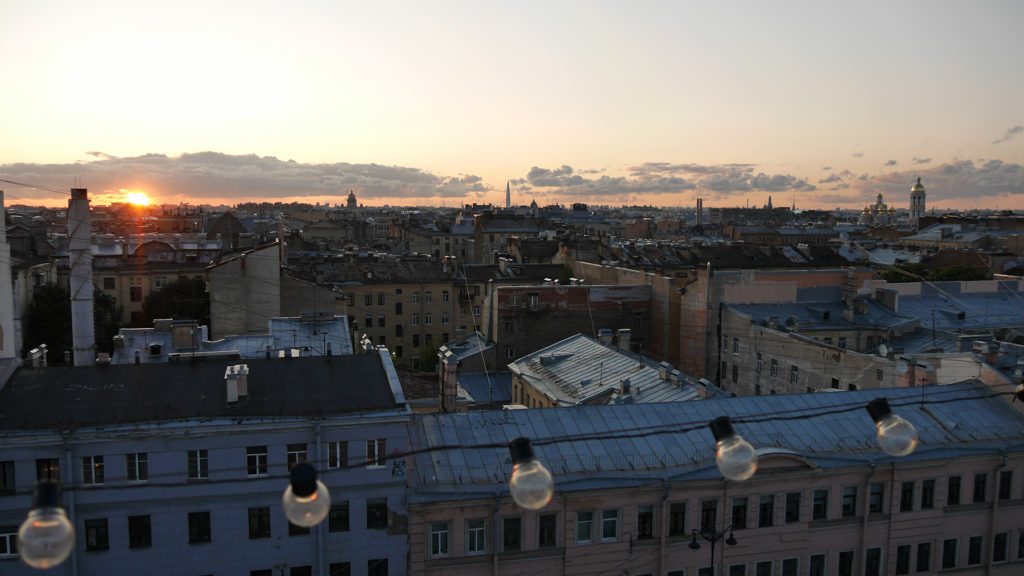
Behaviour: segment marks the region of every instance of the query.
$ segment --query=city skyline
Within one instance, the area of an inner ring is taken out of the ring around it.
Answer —
[[[342,203],[351,189],[364,205],[503,203],[506,181],[511,183],[513,204],[591,203],[692,206],[700,196],[707,206],[761,206],[771,194],[775,206],[863,208],[881,192],[889,206],[907,208],[911,184],[921,176],[930,208],[1024,208],[1024,78],[1015,61],[1024,44],[1014,27],[1024,16],[1024,6],[1009,2],[918,2],[820,6],[797,3],[702,5],[586,3],[466,5],[401,3],[383,7],[307,3],[297,8],[271,2],[174,5],[157,9],[113,1],[73,8],[50,2],[8,7],[17,24],[0,36],[0,49],[19,56],[0,62],[5,77],[16,79],[1,97],[0,178],[58,189],[85,186],[97,204],[120,200],[133,191],[147,193],[156,203],[233,203],[268,200]],[[4,185],[8,203],[63,205],[67,196]]]

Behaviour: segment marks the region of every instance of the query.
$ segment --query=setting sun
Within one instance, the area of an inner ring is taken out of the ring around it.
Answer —
[[[150,199],[145,193],[136,191],[132,192],[123,191],[125,192],[125,201],[129,203],[141,206],[148,206],[150,203]]]

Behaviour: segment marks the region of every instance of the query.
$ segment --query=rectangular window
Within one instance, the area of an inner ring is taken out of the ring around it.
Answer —
[[[812,520],[822,520],[827,519],[828,505],[828,489],[819,489],[814,491],[812,506]]]
[[[758,527],[768,527],[774,525],[774,495],[762,495],[759,499]]]
[[[732,352],[735,356],[739,354],[739,341],[737,337],[733,337],[732,344]]]
[[[286,450],[286,459],[288,470],[290,470],[296,463],[302,463],[307,461],[307,445],[304,443],[299,443],[297,444],[288,444]]]
[[[482,519],[472,519],[467,521],[466,525],[467,535],[467,555],[478,555],[486,553],[486,540],[485,521]]]
[[[372,328],[373,326],[373,316],[370,314],[366,314],[364,317],[364,328]]]
[[[371,559],[367,561],[367,576],[388,576],[388,558],[381,558],[379,559]]]
[[[910,570],[911,545],[902,545],[897,547],[895,573],[897,576],[909,574]]]
[[[367,529],[386,529],[388,524],[388,511],[386,498],[367,499]]]
[[[269,507],[248,508],[249,530],[249,539],[267,538],[271,537],[270,511]]]
[[[734,383],[738,383],[738,364],[734,364],[733,363],[731,373],[732,371],[732,382]]]
[[[737,497],[733,498],[732,507],[732,524],[735,529],[742,529],[746,528],[746,523],[748,507],[748,497]]]
[[[129,289],[130,302],[142,302],[142,288],[138,286],[130,286]]]
[[[366,440],[366,468],[371,469],[385,468],[386,456],[386,439],[381,439]]]
[[[916,572],[926,572],[930,571],[931,555],[931,542],[925,542],[917,544],[916,565]]]
[[[517,517],[511,517],[502,519],[502,552],[516,552],[521,551],[522,525],[521,518]]]
[[[199,479],[205,479],[209,478],[208,450],[203,449],[191,450],[187,452],[187,469],[188,479],[192,480]]]
[[[776,359],[772,359],[770,362],[770,376],[775,377],[778,375],[778,363]]]
[[[593,512],[586,511],[588,512],[576,512],[576,543],[588,543],[593,541]]]
[[[346,532],[350,530],[349,517],[349,502],[347,501],[333,503],[328,514],[328,532]]]
[[[152,546],[150,515],[142,515],[138,516],[128,516],[129,548],[143,548]]]
[[[957,568],[958,558],[958,539],[954,538],[943,540],[941,567],[943,569]]]
[[[1018,546],[1017,559],[1024,559],[1024,529],[1018,534]]]
[[[885,483],[870,483],[869,502],[869,514],[876,514],[885,512],[884,505],[884,495]]]
[[[636,539],[653,539],[653,529],[654,524],[653,519],[654,514],[653,510],[653,506],[637,506],[637,513]]]
[[[844,487],[842,495],[842,517],[851,517],[856,515],[857,487]]]
[[[723,353],[727,353],[729,349],[729,337],[725,334],[723,334],[722,345],[722,349]]]
[[[419,301],[419,292],[413,292],[411,296],[411,302],[414,303],[418,303]]]
[[[16,525],[0,526],[0,558],[15,558],[18,556],[17,545],[17,534],[20,527]]]
[[[701,502],[700,529],[703,530],[714,530],[717,522],[717,500],[705,500]]]
[[[448,290],[443,290],[442,293],[442,303],[446,303],[450,301],[449,292]]]
[[[920,506],[921,510],[934,508],[935,484],[935,479],[922,480],[921,497]]]
[[[973,536],[969,538],[968,547],[968,565],[974,565],[981,564],[983,560],[982,550],[983,551],[983,536]]]
[[[961,476],[950,476],[947,481],[947,505],[956,505],[960,504],[961,480]]]
[[[1009,532],[1002,532],[994,535],[993,555],[992,560],[994,562],[1006,562],[1008,558]]]
[[[760,374],[762,371],[762,366],[763,362],[761,353],[757,351],[756,356],[756,373]]]
[[[424,325],[432,325],[432,313],[425,313],[424,316]]]
[[[746,576],[746,564],[735,564],[729,566],[728,576]]]
[[[43,458],[36,460],[37,481],[47,480],[60,481],[60,463],[59,458]]]
[[[126,479],[130,482],[146,482],[148,479],[148,453],[130,453],[126,455]]]
[[[913,511],[913,507],[914,491],[915,485],[914,481],[905,481],[901,483],[900,500],[900,504],[899,506],[900,512],[908,512]]]
[[[432,292],[427,290],[424,294],[424,303],[428,304],[432,303]]]
[[[601,528],[603,541],[612,541],[616,539],[618,535],[618,509],[602,510],[602,526]]]
[[[189,544],[206,543],[211,541],[211,518],[209,510],[200,512],[192,512],[188,514]]]
[[[447,312],[445,312],[441,314],[441,324],[446,326],[449,322],[449,316]],[[443,339],[447,341],[447,338]]]
[[[11,494],[15,493],[15,478],[14,474],[15,470],[14,465],[14,461],[2,461],[0,464],[0,494]]]
[[[823,553],[821,554],[815,554],[810,556],[809,563],[808,576],[826,576],[827,555]]]
[[[290,567],[289,572],[289,576],[312,576],[312,566],[307,565],[305,566],[294,566]]]
[[[800,522],[801,500],[801,492],[792,492],[786,494],[785,523],[796,523]]]
[[[538,515],[538,530],[537,534],[538,542],[538,548],[554,548],[557,544],[557,514],[553,513]]]
[[[386,316],[380,313],[377,317],[377,326],[381,328],[387,327],[386,326]]]
[[[772,576],[773,562],[769,560],[770,561],[760,561],[755,564],[755,576]]]
[[[973,502],[976,503],[985,502],[987,497],[987,473],[979,473],[974,475],[973,494]]]
[[[396,324],[395,327],[395,334],[396,338],[400,338],[403,337],[404,332],[403,325],[401,324]]]
[[[396,302],[394,306],[394,312],[396,316],[401,316],[403,313],[403,303],[401,302]]]
[[[412,316],[411,324],[414,325],[418,325],[419,323],[419,314],[417,313],[413,313]]]
[[[687,535],[685,522],[686,506],[686,502],[674,502],[669,504],[668,533],[669,536],[683,536]]]
[[[106,518],[88,519],[84,521],[85,530],[86,550],[91,551],[108,550],[109,546],[108,523]]]
[[[351,576],[351,564],[348,562],[341,562],[339,563],[331,563],[329,566],[329,576]]]
[[[367,306],[371,306],[373,303],[373,298],[372,294],[365,294],[364,297],[364,305]]]
[[[448,557],[449,553],[449,526],[448,522],[433,522],[431,525],[431,558],[441,558]]]
[[[104,482],[104,456],[88,456],[82,458],[83,466],[83,485],[102,485]]]
[[[799,570],[799,558],[787,558],[782,560],[782,576],[798,576]]]
[[[799,368],[795,365],[791,367],[790,378],[790,384],[794,386],[797,385],[799,377]]]
[[[865,556],[865,576],[881,576],[881,548],[867,548]]]
[[[386,295],[383,293],[378,293],[377,296],[377,304],[382,306],[386,304]]]
[[[251,446],[247,448],[247,473],[249,477],[263,476],[267,475],[268,471],[267,450],[267,446]]]
[[[116,287],[116,279],[113,277],[103,277],[103,290],[114,290]]]
[[[1007,500],[1011,498],[1012,488],[1012,471],[1008,470],[1000,471],[998,490],[998,500]]]
[[[837,568],[837,576],[853,576],[853,567],[854,551],[844,551],[839,553]]]
[[[331,442],[328,442],[328,469],[334,469],[347,467],[348,463],[347,445],[347,441],[335,441]]]

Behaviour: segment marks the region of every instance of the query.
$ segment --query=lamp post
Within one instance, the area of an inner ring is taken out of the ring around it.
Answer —
[[[724,540],[726,545],[733,546],[737,544],[733,531],[733,525],[729,525],[720,531],[713,527],[701,530],[693,529],[691,543],[688,545],[691,550],[697,550],[702,547],[698,541],[698,536],[710,544],[711,558],[711,576],[716,576],[715,563],[715,546],[718,541]]]

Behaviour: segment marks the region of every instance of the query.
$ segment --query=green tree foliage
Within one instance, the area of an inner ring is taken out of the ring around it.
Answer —
[[[932,282],[945,281],[985,280],[989,277],[987,273],[978,269],[962,263],[941,268],[929,269],[924,265],[919,263],[906,263],[882,272],[881,277],[888,282],[893,283],[928,281]]]
[[[96,351],[109,353],[113,353],[113,338],[118,332],[121,327],[121,317],[124,310],[117,303],[116,298],[99,290],[94,290],[94,332]]]
[[[210,325],[210,301],[206,289],[205,280],[191,278],[181,279],[168,283],[163,289],[149,293],[143,301],[142,308],[145,326],[152,326],[153,320],[168,318],[179,320],[195,320],[201,325]]]
[[[28,351],[45,343],[48,349],[47,360],[49,364],[58,364],[64,362],[64,352],[72,350],[72,334],[70,297],[67,289],[55,284],[46,284],[36,289],[26,318],[22,355],[26,355]]]

